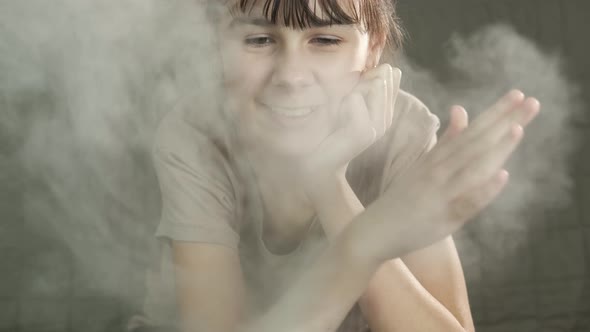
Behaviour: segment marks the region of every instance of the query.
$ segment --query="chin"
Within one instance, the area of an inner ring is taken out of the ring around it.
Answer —
[[[315,135],[308,133],[302,133],[298,135],[291,133],[290,134],[280,135],[276,135],[272,137],[260,137],[260,139],[258,147],[271,154],[274,156],[287,159],[297,159],[309,155],[315,151],[323,140],[326,135]]]
[[[290,159],[301,157],[311,154],[331,132],[334,120],[334,115],[327,113],[325,109],[320,109],[308,116],[294,119],[277,117],[277,115],[269,112],[269,110],[262,107],[252,107],[247,114],[243,114],[240,120],[244,136],[241,136],[248,141],[248,145],[269,154],[273,156]]]

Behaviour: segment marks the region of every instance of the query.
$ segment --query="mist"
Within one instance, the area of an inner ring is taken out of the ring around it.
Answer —
[[[2,157],[10,163],[8,176],[3,177],[2,188],[13,188],[22,198],[22,221],[31,232],[65,244],[77,267],[75,293],[114,296],[126,301],[135,301],[143,286],[142,271],[157,248],[151,239],[159,214],[160,196],[150,157],[151,140],[158,121],[165,112],[195,96],[211,95],[210,87],[215,85],[211,55],[211,34],[207,33],[205,15],[196,5],[181,1],[162,2],[138,1],[67,1],[50,2],[34,1],[0,2],[0,73],[1,129],[3,141],[8,147]],[[68,282],[67,264],[55,259],[56,254],[48,252],[44,266],[58,273],[36,274],[26,281],[35,293],[48,294],[60,290],[51,285]],[[28,240],[6,237],[20,246]]]
[[[467,248],[474,242],[490,255],[496,257],[509,256],[526,245],[531,231],[544,227],[540,222],[556,211],[563,211],[572,202],[573,186],[570,170],[571,157],[580,141],[579,132],[573,127],[573,120],[581,115],[582,108],[579,88],[567,78],[564,72],[565,65],[559,53],[545,53],[532,41],[520,35],[508,25],[498,24],[484,27],[467,36],[455,35],[447,42],[446,53],[440,55],[447,60],[445,69],[436,73],[429,72],[416,66],[409,59],[405,59],[400,66],[405,73],[402,87],[420,97],[441,120],[441,128],[445,128],[449,117],[448,109],[455,104],[465,106],[471,122],[509,89],[518,88],[528,96],[535,96],[541,102],[541,113],[525,130],[525,135],[520,145],[504,167],[511,173],[509,183],[501,195],[468,226],[469,232],[462,233]],[[471,260],[480,258],[467,250],[461,252],[463,260]],[[501,274],[509,272],[510,266],[496,268],[492,273]]]
[[[50,294],[74,284],[74,293],[103,295],[117,298],[135,307],[141,300],[144,285],[143,274],[158,247],[153,235],[159,216],[160,194],[150,158],[150,149],[155,128],[163,115],[178,105],[196,105],[207,112],[216,107],[219,97],[219,66],[214,36],[207,21],[207,13],[189,1],[149,1],[29,0],[0,2],[0,125],[2,174],[0,178],[3,191],[15,195],[22,206],[8,207],[12,217],[40,238],[56,240],[65,245],[77,268],[76,279],[70,281],[70,271],[54,252],[48,251],[32,258],[42,272],[30,275],[23,280],[22,294]],[[444,74],[430,72],[401,57],[402,87],[420,98],[442,121],[444,130],[450,104],[461,104],[467,109],[471,121],[510,88],[519,88],[528,95],[536,96],[542,104],[541,115],[525,130],[525,139],[507,166],[511,175],[510,184],[501,197],[480,216],[474,228],[487,249],[508,256],[526,239],[526,233],[548,209],[566,206],[571,199],[571,181],[567,164],[577,141],[570,121],[580,109],[577,89],[564,74],[559,54],[548,54],[507,26],[489,26],[468,36],[457,36],[449,42],[448,67]],[[9,227],[4,227],[2,239],[18,246],[25,246],[32,239],[13,237]],[[503,237],[507,233],[520,234],[519,241]],[[215,121],[208,114],[203,121]]]

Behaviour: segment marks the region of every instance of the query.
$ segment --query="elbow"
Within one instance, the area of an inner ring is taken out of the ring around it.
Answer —
[[[461,325],[462,327],[459,332],[475,332],[475,327],[473,322],[470,318],[469,320],[461,322]]]
[[[456,325],[453,327],[448,329],[444,329],[445,332],[475,332],[475,328],[474,328],[473,324],[469,325],[464,325],[456,326]],[[457,325],[459,325],[458,323]]]
[[[455,318],[461,327],[459,330],[461,332],[475,332],[475,328],[473,320],[470,306],[467,304],[462,306],[458,306],[458,310],[454,311]]]

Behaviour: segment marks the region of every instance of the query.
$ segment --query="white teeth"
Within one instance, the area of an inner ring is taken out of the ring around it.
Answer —
[[[279,114],[283,116],[290,117],[301,117],[309,114],[313,111],[312,110],[311,108],[288,109],[284,108],[271,107],[273,108],[270,108],[273,113]]]

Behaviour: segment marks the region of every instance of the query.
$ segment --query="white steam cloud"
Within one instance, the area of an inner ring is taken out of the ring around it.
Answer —
[[[0,129],[3,149],[0,156],[6,170],[2,172],[1,186],[22,194],[23,212],[13,212],[32,230],[63,242],[70,250],[85,284],[92,285],[93,291],[133,303],[141,300],[143,270],[156,247],[152,234],[159,215],[160,196],[148,154],[154,129],[163,114],[180,103],[200,102],[199,107],[207,108],[215,105],[219,60],[214,50],[215,38],[207,24],[207,14],[189,1],[164,1],[27,0],[0,2]],[[448,106],[455,103],[463,104],[473,118],[512,86],[539,98],[543,106],[542,113],[526,132],[525,140],[508,166],[512,176],[510,188],[482,217],[477,227],[491,239],[501,232],[535,227],[526,221],[542,216],[543,207],[563,206],[569,202],[571,184],[567,163],[575,142],[570,126],[570,118],[579,107],[575,89],[562,73],[558,57],[544,54],[532,43],[503,25],[484,29],[466,39],[454,39],[449,74],[444,81],[406,62],[402,65],[404,87],[419,97],[446,122]],[[42,284],[49,273],[29,277],[30,285]],[[505,250],[507,246],[496,237],[493,249]],[[26,245],[25,238],[13,241]]]
[[[149,151],[154,128],[163,114],[179,103],[198,96],[210,96],[215,85],[216,69],[212,34],[208,31],[204,12],[191,2],[183,1],[158,2],[152,1],[90,1],[68,0],[54,2],[32,1],[0,1],[0,100],[2,107],[0,126],[4,144],[11,147],[3,156],[11,164],[1,185],[15,189],[22,196],[23,212],[22,221],[32,230],[66,244],[79,268],[80,285],[90,285],[90,292],[135,300],[143,285],[141,272],[155,247],[150,241],[159,213],[159,191],[152,169]],[[31,284],[43,284],[44,274],[31,276]],[[20,243],[26,244],[26,239],[18,239]],[[207,98],[212,105],[215,98]]]
[[[420,97],[441,119],[444,125],[448,120],[448,108],[454,104],[464,105],[472,121],[499,97],[512,88],[520,88],[526,95],[538,98],[542,106],[541,114],[525,129],[525,138],[507,164],[507,168],[511,175],[509,185],[499,198],[480,215],[477,222],[468,226],[474,232],[480,245],[490,254],[495,256],[508,255],[526,242],[532,228],[541,227],[535,223],[547,219],[546,212],[566,208],[571,202],[573,190],[569,164],[570,158],[578,143],[578,135],[571,122],[582,110],[578,87],[568,80],[564,73],[563,64],[558,54],[545,54],[534,43],[515,32],[511,27],[504,25],[487,26],[465,38],[455,36],[451,39],[448,57],[449,61],[443,78],[415,67],[406,61],[402,67],[406,74],[402,86]],[[463,255],[468,259],[469,253]]]

